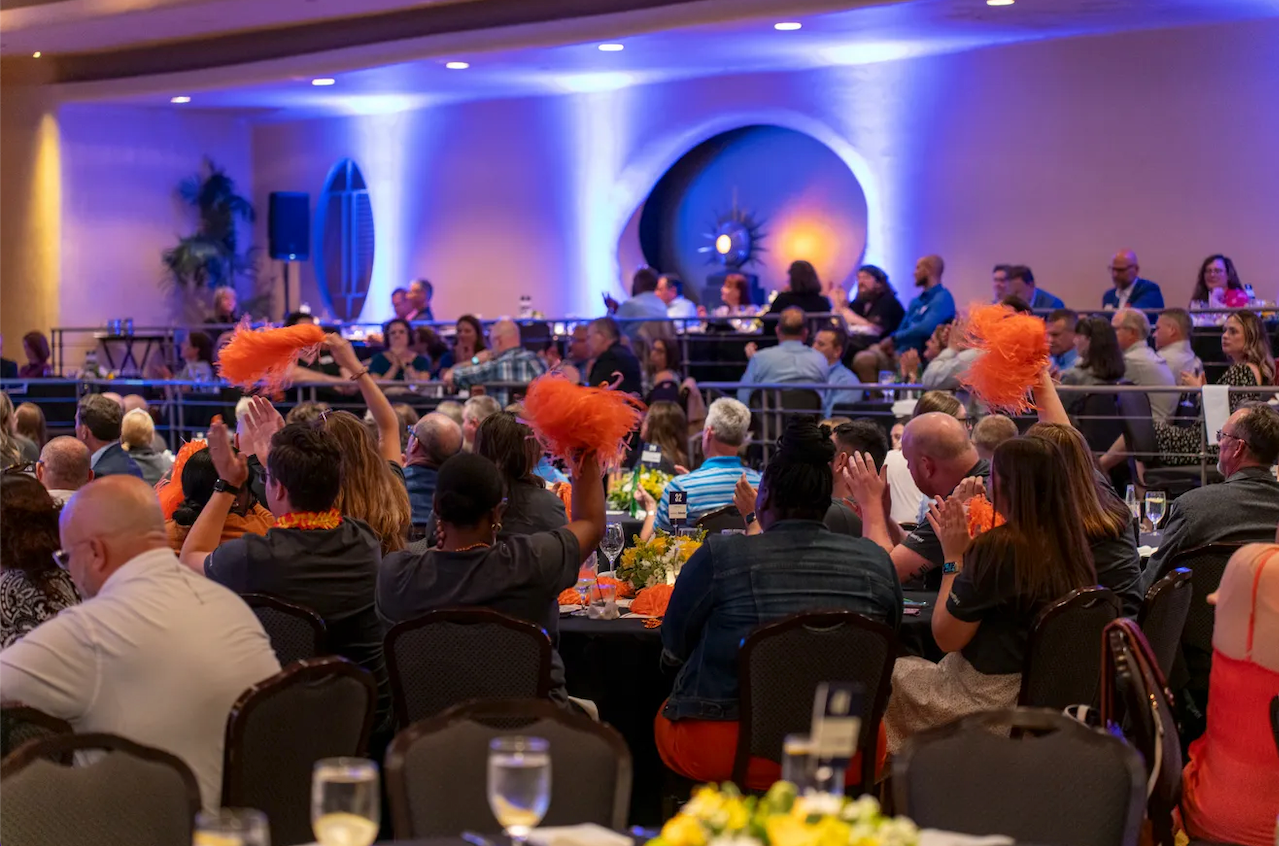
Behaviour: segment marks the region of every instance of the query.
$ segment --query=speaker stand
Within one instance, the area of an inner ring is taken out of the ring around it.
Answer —
[[[284,293],[283,297],[284,313],[285,320],[292,311],[290,303],[291,295],[290,291],[291,287],[290,270],[293,262],[285,261],[283,264],[283,283]]]

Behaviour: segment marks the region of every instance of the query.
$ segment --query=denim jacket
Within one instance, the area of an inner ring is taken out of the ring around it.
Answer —
[[[404,475],[411,506],[411,521],[414,525],[423,526],[430,522],[433,511],[433,499],[435,494],[438,472],[436,468],[412,464],[404,467]]]
[[[662,624],[663,662],[682,665],[662,714],[668,719],[738,720],[738,651],[743,641],[756,627],[794,613],[821,610],[851,610],[898,629],[902,613],[902,592],[889,554],[869,540],[832,533],[818,521],[788,520],[776,523],[761,535],[712,535],[682,568]]]

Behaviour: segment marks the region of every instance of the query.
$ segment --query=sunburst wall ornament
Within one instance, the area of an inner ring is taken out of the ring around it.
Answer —
[[[708,264],[718,264],[729,269],[736,269],[759,261],[758,254],[768,251],[761,244],[767,234],[762,228],[764,220],[756,220],[752,213],[739,209],[735,203],[730,213],[718,215],[712,229],[703,235],[710,243],[698,249],[699,253],[708,253]]]

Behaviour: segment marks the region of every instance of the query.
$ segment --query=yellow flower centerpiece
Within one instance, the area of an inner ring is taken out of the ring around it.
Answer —
[[[679,537],[659,532],[647,541],[640,540],[637,535],[633,540],[633,545],[625,550],[618,561],[616,575],[619,580],[629,582],[637,591],[660,584],[673,585],[679,570],[702,544],[705,535],[702,531],[695,537]]]
[[[712,785],[700,787],[677,815],[666,823],[658,837],[648,842],[648,846],[919,846],[919,831],[911,821],[903,817],[890,818],[883,815],[877,800],[867,795],[851,801],[847,797],[824,794],[797,795],[794,785],[778,781],[763,798],[743,797],[734,785],[727,783],[718,788]]]
[[[655,500],[660,501],[671,476],[654,468],[642,467],[635,471],[616,478],[610,488],[607,498],[608,506],[614,510],[623,511],[637,517],[643,513],[634,497],[636,482]]]

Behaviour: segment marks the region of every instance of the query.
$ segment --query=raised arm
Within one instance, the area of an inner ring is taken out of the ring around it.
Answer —
[[[349,341],[337,334],[329,334],[326,338],[326,345],[332,353],[336,363],[353,374],[350,380],[356,383],[377,426],[379,434],[379,451],[383,458],[398,465],[402,463],[402,455],[400,443],[400,420],[389,401],[377,383],[371,376],[367,367],[362,367]]]
[[[573,469],[571,508],[573,519],[567,527],[577,539],[583,559],[595,551],[603,537],[605,528],[606,510],[604,487],[600,465],[597,456],[592,453],[582,457]]]
[[[1038,418],[1040,423],[1055,423],[1068,426],[1072,425],[1064,406],[1056,389],[1049,369],[1045,368],[1040,375],[1040,380],[1033,390],[1035,403],[1038,409]]]

